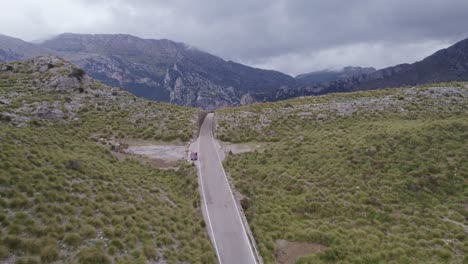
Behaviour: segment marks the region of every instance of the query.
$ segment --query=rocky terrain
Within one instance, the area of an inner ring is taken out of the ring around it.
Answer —
[[[300,84],[305,85],[317,85],[322,84],[326,85],[330,82],[340,80],[352,78],[357,76],[366,75],[376,71],[373,67],[367,68],[347,66],[340,70],[329,70],[319,71],[303,74],[297,75],[295,78]]]
[[[181,161],[163,170],[151,160],[143,160],[130,152],[127,142],[165,142],[169,144],[183,144],[196,135],[198,110],[139,98],[119,88],[112,88],[90,78],[82,69],[56,56],[42,56],[23,61],[0,64],[0,263],[215,263],[216,258],[208,237],[201,211],[196,172],[189,163]]]
[[[34,44],[5,36],[0,36],[0,61],[24,59],[40,54],[54,54],[64,58],[82,68],[92,77],[108,85],[122,87],[133,94],[152,100],[167,102],[179,105],[199,107],[209,110],[231,106],[238,106],[257,102],[276,101],[300,96],[385,88],[451,81],[468,81],[468,40],[464,40],[446,49],[439,51],[419,62],[411,64],[403,64],[379,70],[371,68],[347,67],[340,71],[322,71],[299,75],[295,78],[279,72],[254,68],[220,58],[183,43],[166,40],[143,39],[128,35],[92,35],[67,33],[59,35],[40,44]]]
[[[51,53],[50,51],[39,46],[31,43],[26,42],[20,39],[14,38],[0,34],[0,62],[12,61],[21,60],[32,57],[40,55],[45,55]]]
[[[466,180],[468,176],[468,140],[468,83],[444,83],[412,87],[343,93],[297,98],[284,101],[223,109],[216,112],[217,119],[216,134],[220,140],[238,144],[263,144],[262,150],[227,155],[223,165],[235,187],[248,203],[244,203],[245,213],[265,263],[446,263],[463,264],[467,259]]]
[[[370,70],[362,73],[344,78],[339,77],[326,83],[312,83],[302,82],[299,88],[286,91],[283,95],[278,95],[278,98],[289,98],[304,95],[317,95],[338,92],[346,92],[387,88],[392,88],[404,86],[422,85],[423,84],[456,81],[468,81],[468,38],[457,43],[452,46],[437,52],[420,61],[410,64],[402,64],[374,71]],[[303,76],[299,75],[299,80],[303,79],[307,80],[307,75]]]
[[[222,59],[184,44],[166,40],[149,40],[137,38],[129,35],[91,35],[63,34],[41,44],[42,48],[48,49],[81,67],[91,76],[109,85],[124,87],[128,92],[153,100],[169,102],[174,104],[198,107],[208,109],[252,103],[253,102],[274,100],[274,91],[284,87],[292,87],[296,84],[292,77],[278,72],[258,69]]]
[[[157,140],[175,140],[187,141],[195,134],[197,110],[148,101],[137,97],[119,88],[112,88],[90,78],[83,70],[59,57],[53,56],[39,56],[25,61],[2,64],[0,68],[0,74],[2,78],[0,96],[0,116],[11,125],[18,127],[23,127],[34,121],[53,124],[57,122],[80,125],[90,120],[96,121],[92,128],[94,133],[102,131],[109,136],[125,138],[139,137]],[[108,131],[110,127],[113,131]]]

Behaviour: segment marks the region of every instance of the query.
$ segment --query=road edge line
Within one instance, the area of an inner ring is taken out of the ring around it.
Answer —
[[[217,146],[214,139],[213,128],[214,130],[214,114],[213,112],[212,125],[211,133],[211,137],[213,144],[217,157],[222,169],[224,176],[225,182],[227,185],[231,195],[231,197],[235,205],[236,209],[237,215],[240,221],[244,232],[243,232],[246,239],[249,244],[249,249],[255,263],[258,263],[257,258],[254,253],[252,248],[253,246],[247,234],[247,231],[244,223],[242,218],[241,218],[239,209],[233,193],[226,174],[222,163],[216,146]]]
[[[206,213],[208,220],[208,224],[212,235],[213,243],[216,253],[216,254],[219,264],[222,264],[221,259],[216,242],[215,234],[211,223],[211,219],[209,213],[208,206],[206,200],[203,184],[203,177],[201,171],[201,161],[199,156],[198,158],[198,167],[200,182],[201,190]],[[198,148],[197,150],[200,156],[200,137],[201,133],[199,133],[198,143],[197,141]],[[202,128],[204,123],[203,121]]]

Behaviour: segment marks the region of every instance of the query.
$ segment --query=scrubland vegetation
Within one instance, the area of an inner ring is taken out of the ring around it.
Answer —
[[[112,89],[90,80],[80,72],[70,70],[70,65],[53,64],[44,73],[36,73],[29,62],[11,64],[14,68],[0,73],[0,262],[13,263],[130,263],[214,263],[216,259],[207,235],[200,207],[200,200],[195,169],[187,163],[174,170],[159,170],[129,158],[119,159],[112,155],[111,146],[96,143],[101,139],[121,139],[125,138],[175,141],[187,141],[196,130],[197,110],[151,102],[134,97],[119,89]],[[53,87],[54,80],[70,82],[70,89],[59,91]]]
[[[393,89],[301,98],[280,102],[254,105],[233,109],[225,109],[218,112],[216,133],[220,139],[233,142],[261,141],[270,143],[265,151],[231,155],[225,160],[225,167],[236,188],[250,199],[246,214],[265,263],[275,263],[275,241],[281,239],[322,244],[327,247],[326,251],[297,258],[297,263],[467,263],[467,235],[468,229],[466,203],[467,199],[468,155],[468,86],[464,82],[412,88]]]
[[[46,125],[53,121],[60,121],[80,128],[78,132],[98,137],[111,138],[140,138],[148,140],[155,140],[170,141],[177,140],[185,142],[191,139],[196,129],[197,114],[198,110],[145,100],[134,96],[117,88],[111,88],[89,78],[85,80],[77,79],[72,73],[77,70],[65,62],[61,65],[53,67],[45,72],[34,72],[29,62],[17,62],[13,64],[14,72],[0,72],[0,119],[18,124],[31,122],[40,122]],[[57,83],[66,87],[61,89],[57,88]]]

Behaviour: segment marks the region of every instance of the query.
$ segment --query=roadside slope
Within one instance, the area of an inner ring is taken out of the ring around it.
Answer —
[[[277,103],[259,104],[233,109],[225,109],[218,112],[217,134],[221,140],[236,142],[261,141],[270,145],[263,151],[228,156],[224,164],[237,189],[251,201],[246,214],[265,263],[275,263],[278,251],[278,241],[304,242],[325,247],[324,251],[295,256],[300,263],[327,263],[331,262],[370,263],[462,263],[466,260],[465,231],[466,198],[464,193],[468,170],[466,159],[468,155],[467,135],[468,127],[468,86],[464,82],[431,86],[384,90],[299,98]]]
[[[136,263],[153,262],[176,263],[216,263],[216,258],[207,235],[201,212],[196,173],[194,167],[186,164],[172,170],[160,170],[130,158],[117,158],[116,154],[124,147],[116,142],[127,139],[140,140],[187,141],[195,131],[197,110],[148,101],[96,82],[75,66],[57,57],[49,56],[0,65],[0,263],[50,263],[55,261],[86,263]]]
[[[239,209],[235,201],[227,179],[215,145],[212,132],[213,118],[213,113],[207,115],[201,129],[198,143],[199,163],[198,161],[199,174],[201,185],[202,197],[206,210],[206,216],[213,243],[216,249],[220,263],[257,263],[256,259],[245,228],[241,218]]]

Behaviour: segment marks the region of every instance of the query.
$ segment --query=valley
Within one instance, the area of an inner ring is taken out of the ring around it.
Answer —
[[[90,263],[234,263],[244,256],[243,263],[325,263],[336,262],[365,263],[461,263],[465,262],[466,213],[464,191],[468,169],[464,161],[467,157],[468,83],[456,82],[308,97],[217,110],[213,115],[196,109],[149,101],[135,96],[121,89],[107,86],[89,77],[86,72],[61,58],[50,55],[0,65],[0,182],[1,186],[0,207],[0,259],[6,263],[72,262]],[[189,164],[187,155],[194,151],[199,153],[199,161]]]
[[[468,148],[468,38],[418,61],[379,69],[358,66],[300,74],[295,77],[280,72],[252,67],[216,56],[184,43],[163,39],[145,39],[126,34],[83,34],[65,33],[32,43],[0,34],[0,191],[0,263],[280,263],[466,263]]]

